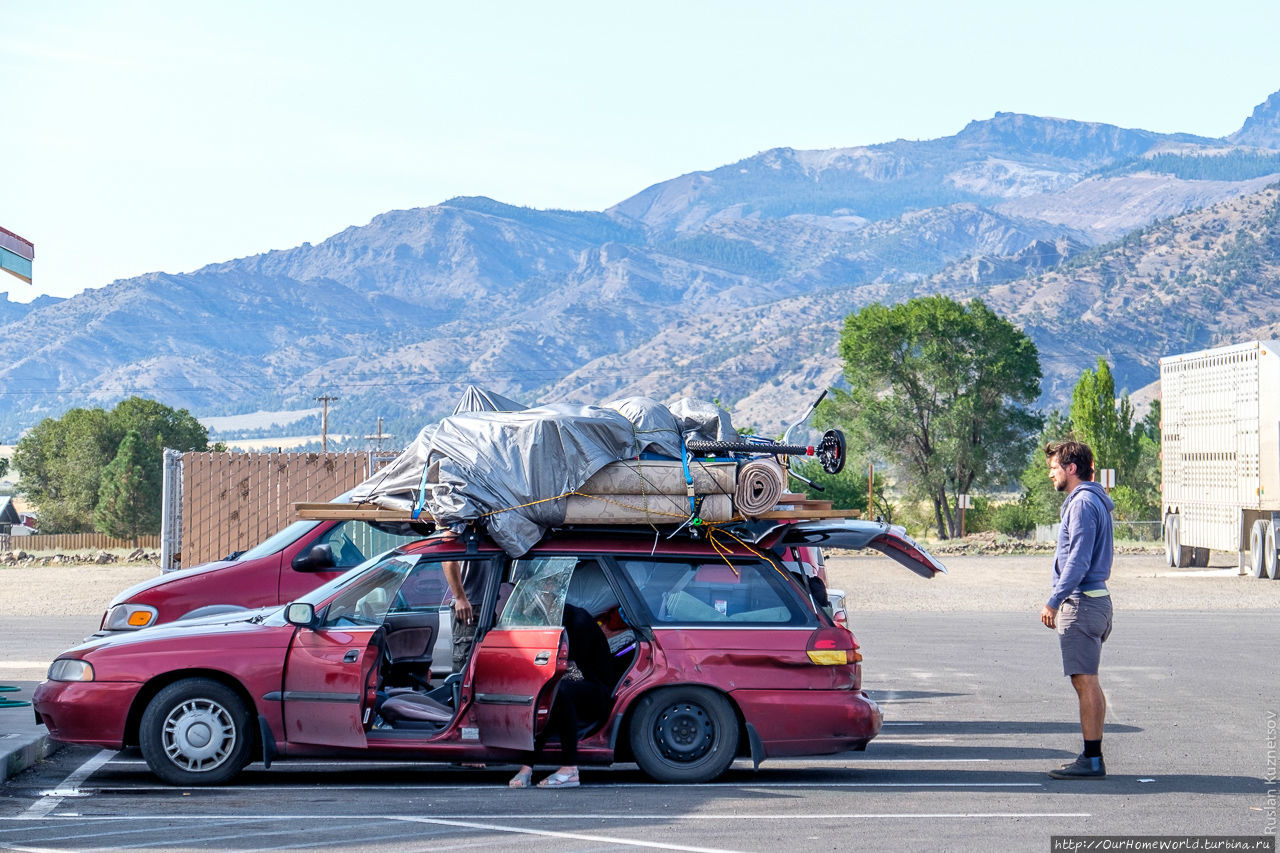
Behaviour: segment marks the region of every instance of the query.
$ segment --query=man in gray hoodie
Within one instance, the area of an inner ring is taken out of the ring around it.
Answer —
[[[1042,623],[1058,632],[1065,676],[1069,676],[1078,697],[1084,752],[1074,761],[1050,772],[1051,777],[1061,779],[1101,778],[1106,776],[1101,747],[1106,701],[1098,679],[1101,646],[1112,629],[1112,603],[1106,583],[1111,573],[1113,548],[1111,512],[1115,506],[1102,487],[1093,481],[1093,454],[1088,445],[1073,440],[1045,446],[1051,481],[1057,490],[1068,493],[1060,511],[1061,524],[1053,568],[1054,587],[1040,614]]]

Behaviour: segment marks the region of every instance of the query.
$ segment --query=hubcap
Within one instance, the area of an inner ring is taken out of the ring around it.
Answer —
[[[715,726],[705,709],[694,703],[679,703],[668,707],[656,720],[654,730],[654,740],[661,754],[669,760],[681,762],[695,761],[706,755],[712,747],[715,737]]]
[[[234,721],[228,711],[217,702],[207,699],[192,699],[179,704],[165,718],[162,729],[162,738],[164,751],[173,764],[185,770],[196,772],[212,770],[225,762],[236,745],[237,735]]]

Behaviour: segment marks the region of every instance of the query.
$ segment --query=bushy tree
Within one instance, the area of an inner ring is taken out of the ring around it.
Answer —
[[[840,344],[849,392],[837,392],[822,414],[823,420],[845,424],[856,446],[901,468],[909,494],[930,501],[938,534],[944,538],[959,533],[954,496],[1012,478],[1025,462],[1030,441],[1040,426],[1040,418],[1028,408],[1039,394],[1041,372],[1036,348],[1030,338],[976,299],[965,305],[943,296],[929,296],[895,306],[873,305],[847,317]]]
[[[107,412],[101,409],[77,409],[68,410],[61,418],[44,419],[22,437],[15,448],[13,463],[20,475],[19,490],[32,500],[39,512],[41,531],[49,533],[79,533],[93,531],[93,512],[97,503],[101,469],[114,455],[119,441],[112,436]]]
[[[140,466],[146,474],[148,508],[140,517],[151,520],[140,533],[156,533],[159,529],[160,486],[163,448],[167,447],[181,451],[208,450],[208,431],[186,410],[176,410],[152,400],[132,396],[111,410],[78,408],[67,411],[61,418],[47,418],[23,436],[15,449],[13,463],[20,475],[19,490],[30,498],[39,510],[42,531],[53,533],[88,532],[98,528],[95,518],[101,497],[103,473],[121,451],[127,434],[135,433],[129,466]]]

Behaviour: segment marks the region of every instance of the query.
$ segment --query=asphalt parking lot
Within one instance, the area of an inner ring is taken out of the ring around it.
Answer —
[[[1275,832],[1276,715],[1280,708],[1277,613],[1268,611],[1197,612],[1121,611],[1105,657],[1104,681],[1110,704],[1105,744],[1110,776],[1104,780],[1057,782],[1045,774],[1080,750],[1074,700],[1059,667],[1055,639],[1030,612],[855,612],[853,625],[865,652],[865,684],[885,709],[886,727],[867,752],[824,759],[765,762],[758,771],[741,761],[719,782],[694,786],[649,784],[634,766],[584,770],[582,789],[556,792],[507,790],[508,766],[477,769],[406,763],[279,762],[268,771],[254,764],[232,785],[211,790],[164,787],[148,773],[139,754],[70,747],[10,781],[0,802],[0,846],[23,850],[208,849],[479,850],[521,846],[530,850],[825,850],[858,847],[881,850],[1046,850],[1053,834],[1252,835]]]
[[[1060,670],[1055,637],[1037,621],[1045,569],[1043,556],[948,559],[953,575],[926,583],[870,557],[835,563],[832,581],[851,589],[851,622],[864,650],[864,683],[883,708],[887,726],[865,753],[799,761],[738,762],[723,779],[707,785],[653,785],[633,766],[584,769],[581,790],[507,790],[512,767],[471,768],[386,762],[278,762],[268,770],[253,764],[234,784],[215,789],[178,789],[158,784],[138,753],[69,747],[6,783],[0,801],[0,848],[33,850],[196,849],[531,849],[822,850],[847,848],[1045,850],[1052,835],[1275,835],[1277,715],[1280,710],[1280,633],[1275,602],[1280,583],[1232,577],[1229,569],[1169,577],[1153,557],[1116,560],[1117,617],[1102,676],[1107,693],[1106,780],[1056,781],[1045,774],[1080,750],[1073,695]],[[45,660],[58,652],[43,647],[80,630],[73,616],[37,628],[32,616],[0,618],[23,639],[13,645],[13,660]]]

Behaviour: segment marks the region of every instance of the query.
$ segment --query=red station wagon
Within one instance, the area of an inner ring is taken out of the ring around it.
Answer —
[[[878,549],[924,577],[946,570],[896,526],[843,519],[779,525],[758,535],[667,539],[636,531],[558,531],[515,560],[483,540],[464,543],[435,536],[393,551],[279,608],[193,620],[89,641],[60,655],[34,695],[35,714],[57,740],[119,749],[137,743],[152,771],[168,783],[186,786],[227,782],[251,761],[310,755],[415,758],[438,761],[518,761],[547,722],[556,685],[567,669],[569,650],[560,619],[566,602],[589,610],[604,631],[616,664],[612,708],[581,737],[578,760],[585,765],[632,761],[655,780],[691,782],[715,779],[740,755],[753,759],[859,751],[880,731],[882,713],[861,689],[861,657],[854,636],[817,605],[800,563],[785,559],[798,546]],[[474,650],[462,671],[433,680],[431,662],[451,656],[439,643],[441,622],[449,620],[444,563],[478,561],[487,578]],[[545,761],[556,760],[556,743],[550,742]]]

